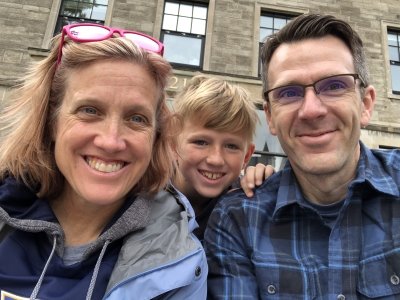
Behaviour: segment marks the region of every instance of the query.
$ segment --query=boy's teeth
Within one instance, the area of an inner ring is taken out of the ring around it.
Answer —
[[[86,160],[89,166],[94,169],[98,171],[106,173],[115,172],[119,170],[123,167],[123,163],[121,162],[106,163],[106,162],[95,159],[87,158]]]
[[[222,173],[216,173],[203,171],[202,174],[209,179],[210,179],[214,180],[219,178],[222,177]]]

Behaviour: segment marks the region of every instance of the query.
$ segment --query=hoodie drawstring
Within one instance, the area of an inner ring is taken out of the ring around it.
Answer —
[[[111,242],[110,240],[106,240],[104,244],[101,252],[96,263],[91,280],[87,294],[86,299],[86,300],[90,300],[92,296],[94,288],[97,278],[101,263],[107,247],[110,243]]]
[[[56,237],[54,234],[53,239],[53,247],[49,257],[47,260],[39,279],[30,297],[30,300],[35,300],[38,294],[48,266],[49,265],[51,260],[54,255],[57,241],[56,242]]]

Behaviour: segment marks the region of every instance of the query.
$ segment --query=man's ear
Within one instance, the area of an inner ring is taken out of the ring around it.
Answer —
[[[271,134],[275,136],[276,136],[276,129],[274,126],[274,124],[272,118],[271,110],[271,106],[269,102],[265,101],[263,105],[264,110],[266,118],[269,128]]]
[[[242,169],[245,168],[251,158],[253,153],[254,153],[255,148],[255,144],[254,143],[250,143],[248,146],[244,159],[243,166],[242,164]]]
[[[364,89],[364,94],[362,97],[362,106],[360,122],[362,128],[367,126],[371,118],[375,102],[376,96],[376,92],[374,87],[370,85]]]

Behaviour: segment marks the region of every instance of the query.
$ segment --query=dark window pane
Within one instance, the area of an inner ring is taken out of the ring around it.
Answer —
[[[400,93],[400,65],[391,65],[391,70],[392,84],[392,88],[393,92]]]
[[[171,35],[165,34],[164,37],[163,42],[165,46],[165,51],[164,56],[169,62],[189,65],[196,66],[200,66],[200,58],[202,46],[202,40],[190,37]]]
[[[91,19],[92,9],[93,6],[91,4],[87,3],[80,3],[78,6],[76,17],[81,18],[87,19]]]
[[[107,8],[108,0],[63,0],[62,3],[54,34],[56,34],[60,32],[63,26],[70,24],[76,23],[89,22],[93,23],[104,24]]]
[[[78,7],[78,3],[73,1],[64,1],[61,9],[60,14],[66,16],[70,16],[74,17],[77,15]]]

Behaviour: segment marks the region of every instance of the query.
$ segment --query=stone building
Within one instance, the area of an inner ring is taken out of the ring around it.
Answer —
[[[358,31],[365,43],[372,81],[377,90],[377,100],[372,120],[369,126],[362,130],[362,140],[372,148],[387,148],[400,147],[400,7],[399,0],[335,0],[198,0],[194,1],[166,0],[0,0],[0,21],[1,25],[0,50],[0,104],[7,100],[7,92],[14,84],[30,61],[43,58],[46,54],[51,37],[59,31],[62,25],[74,22],[92,22],[145,32],[161,40],[166,45],[165,56],[174,66],[174,73],[168,91],[172,102],[175,93],[195,74],[199,72],[219,76],[248,89],[254,98],[261,100],[262,85],[259,74],[259,51],[260,43],[269,34],[279,29],[294,16],[308,12],[330,14],[334,15],[347,21]],[[282,151],[276,139],[269,134],[265,120],[264,113],[259,110],[260,122],[257,130],[256,145],[257,153],[254,157],[253,163],[259,160],[277,165],[283,159],[279,155]]]

